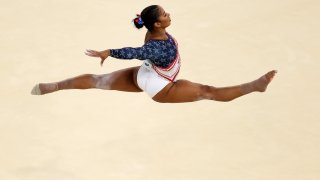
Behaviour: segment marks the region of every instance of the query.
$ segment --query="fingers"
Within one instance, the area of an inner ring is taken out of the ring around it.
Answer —
[[[92,50],[86,50],[85,54],[89,56],[93,56],[97,54]]]
[[[106,57],[102,57],[102,53],[99,51],[91,50],[87,49],[85,53],[87,55],[93,57],[100,57],[101,59],[100,64],[102,67],[104,60],[105,62]]]
[[[89,50],[87,49],[85,53],[87,55],[93,57],[100,57],[100,52],[93,50]]]

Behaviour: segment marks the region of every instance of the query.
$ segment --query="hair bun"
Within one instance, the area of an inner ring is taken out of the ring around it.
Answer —
[[[140,15],[138,14],[137,13],[137,17],[133,19],[133,20],[135,27],[139,29],[143,27],[144,25],[144,23]]]

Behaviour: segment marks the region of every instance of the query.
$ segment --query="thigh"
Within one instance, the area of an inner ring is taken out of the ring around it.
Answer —
[[[152,99],[156,101],[159,102],[176,103],[189,102],[197,101],[202,99],[203,89],[203,85],[201,84],[191,82],[187,80],[178,80],[178,81],[170,83],[156,95]]]
[[[139,68],[139,66],[135,67],[133,67],[116,71],[109,74],[99,76],[102,77],[99,79],[105,79],[104,81],[102,80],[102,83],[106,82],[111,90],[125,91],[130,92],[141,92],[142,90],[138,87],[137,82],[137,75]]]

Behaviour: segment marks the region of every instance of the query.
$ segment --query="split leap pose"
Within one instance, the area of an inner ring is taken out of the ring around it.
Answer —
[[[144,26],[148,29],[145,38],[145,42],[142,47],[134,48],[129,47],[118,49],[108,49],[103,51],[87,50],[85,54],[92,57],[97,57],[101,59],[101,66],[108,56],[120,59],[138,59],[143,61],[141,66],[129,68],[102,75],[85,74],[72,78],[57,82],[49,83],[42,83],[35,85],[31,93],[35,95],[41,95],[61,90],[72,89],[86,89],[95,88],[107,90],[114,90],[130,92],[140,92],[145,91],[154,101],[164,103],[171,103],[190,102],[207,99],[208,100],[225,101],[229,101],[252,92],[264,92],[275,75],[277,71],[273,70],[253,81],[236,86],[224,87],[217,87],[191,82],[187,80],[176,79],[180,69],[181,62],[178,49],[178,43],[171,35],[166,32],[166,28],[171,24],[170,14],[166,12],[161,6],[153,5],[144,9],[133,21],[135,25],[138,29]]]

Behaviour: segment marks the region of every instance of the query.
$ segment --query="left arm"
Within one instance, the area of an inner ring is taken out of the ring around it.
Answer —
[[[103,51],[87,50],[87,52],[85,54],[92,57],[100,57],[101,59],[101,65],[102,65],[105,59],[110,56],[115,58],[122,59],[138,59],[140,60],[151,59],[155,56],[154,55],[151,49],[151,45],[147,43],[144,46],[136,48],[129,47],[118,49],[108,49]]]

